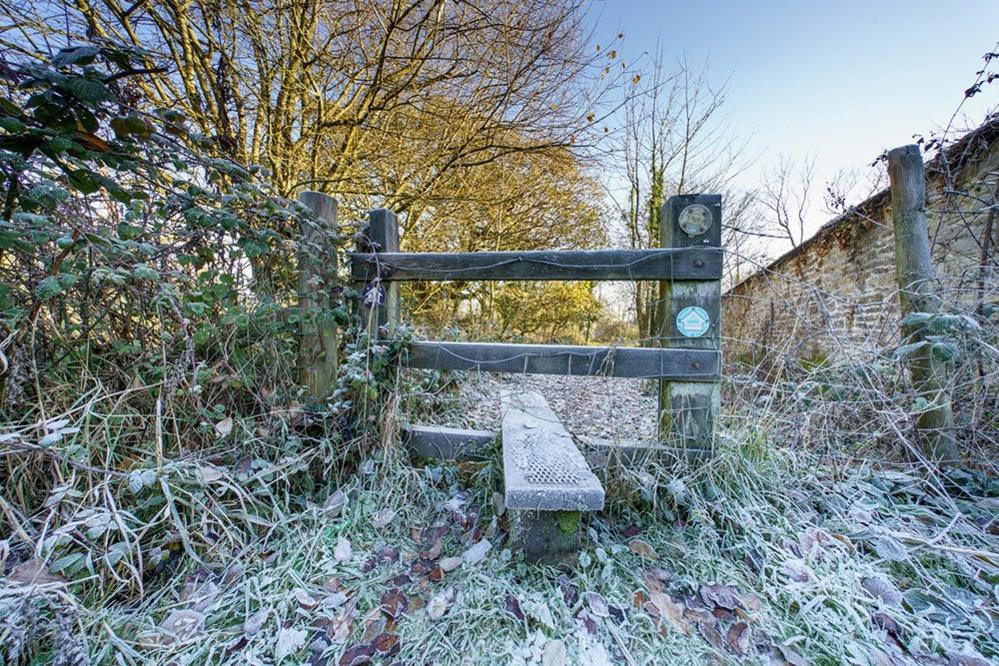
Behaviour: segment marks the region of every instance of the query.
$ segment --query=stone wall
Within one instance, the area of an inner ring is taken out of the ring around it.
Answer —
[[[899,316],[889,193],[886,189],[821,228],[814,236],[723,295],[723,345],[727,360],[757,364],[793,358],[808,361],[867,356],[896,343]],[[977,302],[982,251],[991,213],[991,245],[999,245],[999,218],[990,206],[999,200],[999,119],[994,119],[966,136],[927,164],[928,221],[935,264],[947,302],[968,306]],[[999,274],[993,257],[988,263],[987,283],[994,285]],[[958,184],[958,196],[944,186],[949,180]],[[943,173],[954,174],[946,180]]]

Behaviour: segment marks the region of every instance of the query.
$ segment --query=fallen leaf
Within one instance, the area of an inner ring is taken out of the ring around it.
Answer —
[[[562,640],[552,639],[546,643],[542,652],[542,666],[563,666],[566,664],[567,656],[566,646]]]
[[[430,619],[437,620],[441,618],[448,610],[453,602],[455,597],[455,593],[453,589],[448,589],[432,597],[427,606],[427,614]]]
[[[757,595],[753,593],[744,593],[741,598],[742,604],[747,610],[754,612],[758,611],[762,606],[762,599]]]
[[[491,546],[489,541],[484,538],[463,553],[462,558],[465,563],[470,564],[476,564],[484,559],[486,554],[490,550]]]
[[[284,659],[296,653],[305,645],[308,633],[305,629],[296,629],[292,627],[284,627],[279,630],[276,640],[275,649],[275,660],[278,664]]]
[[[587,605],[594,616],[604,618],[608,617],[610,613],[606,600],[600,595],[594,592],[585,592],[582,596],[584,601]]]
[[[888,535],[880,535],[873,541],[873,546],[878,556],[885,560],[895,562],[901,562],[908,559],[908,552],[905,546],[896,539]]]
[[[448,557],[440,560],[439,565],[440,569],[446,573],[457,569],[464,561],[462,557]]]
[[[340,666],[358,666],[362,664],[370,663],[371,657],[375,652],[374,647],[370,644],[357,644],[345,650],[341,657],[339,662]]]
[[[378,511],[372,516],[371,523],[376,529],[380,529],[391,523],[397,513],[391,509],[383,509]]]
[[[554,630],[556,626],[554,618],[548,605],[544,599],[540,597],[533,597],[521,601],[521,607],[525,614],[541,623],[545,627],[550,630]]]
[[[713,624],[705,623],[698,623],[698,630],[702,637],[714,648],[718,650],[722,649],[722,637],[719,631]]]
[[[885,632],[894,638],[898,639],[900,632],[900,628],[896,621],[887,614],[878,612],[873,614],[871,618],[874,627]]]
[[[635,524],[630,524],[624,528],[622,532],[624,536],[628,538],[637,536],[642,533],[641,527]]]
[[[165,645],[185,642],[201,634],[205,621],[205,616],[200,612],[188,609],[173,610],[159,625],[161,631],[160,642]]]
[[[334,610],[342,606],[347,602],[348,598],[347,593],[340,591],[328,595],[321,601],[324,609]]]
[[[411,573],[417,576],[421,576],[429,572],[436,567],[435,566],[432,560],[421,559],[413,562],[410,568]]]
[[[642,571],[642,578],[647,588],[651,591],[657,591],[662,590],[663,587],[662,582],[651,569],[646,569]]]
[[[213,465],[202,464],[199,469],[202,481],[207,484],[223,478],[223,473]]]
[[[525,620],[525,616],[517,599],[512,594],[508,594],[505,601],[505,610],[518,620],[521,621]]]
[[[426,559],[434,560],[440,557],[443,547],[443,539],[437,539],[428,550],[424,552],[422,556]]]
[[[882,578],[872,578],[864,578],[861,583],[863,589],[886,605],[893,606],[898,606],[902,600],[902,594],[894,584],[889,581]]]
[[[659,556],[651,545],[647,542],[641,539],[635,539],[629,541],[629,547],[632,552],[644,558],[652,560],[658,560]]]
[[[292,592],[300,606],[306,610],[310,610],[314,608],[318,605],[318,600],[317,600],[305,590],[301,588],[297,588]]]
[[[717,606],[727,610],[733,610],[741,603],[735,589],[730,586],[716,585],[702,586],[700,589],[700,595],[702,599],[709,608]]]
[[[384,632],[386,625],[385,616],[378,610],[375,614],[369,615],[365,622],[363,634],[361,640],[365,643],[369,643]]]
[[[225,437],[232,432],[234,423],[232,417],[227,417],[214,424],[214,429],[218,437],[221,438]]]
[[[784,563],[783,570],[791,579],[797,582],[807,582],[812,579],[812,573],[810,568],[801,559],[791,558]]]
[[[750,635],[748,623],[740,621],[732,624],[726,634],[726,643],[731,651],[741,656],[748,654],[750,643]]]
[[[689,626],[684,616],[684,608],[682,604],[675,602],[668,596],[660,590],[651,590],[649,603],[660,618],[664,619],[670,623],[683,633],[687,634],[689,630]],[[648,604],[646,604],[646,610],[648,610]]]
[[[408,603],[406,596],[400,588],[394,588],[384,593],[381,598],[381,602],[382,608],[387,614],[393,618],[397,617],[407,609]]]
[[[391,656],[399,652],[401,646],[399,637],[395,634],[386,633],[382,633],[373,640],[371,644],[375,651],[384,656]]]
[[[28,584],[47,584],[54,583],[65,584],[67,581],[60,576],[51,574],[43,561],[37,558],[32,558],[14,567],[8,577],[11,581]]]
[[[331,493],[324,504],[323,509],[326,515],[331,518],[335,518],[340,515],[347,502],[347,498],[340,488]]]
[[[213,605],[219,593],[219,588],[212,581],[192,581],[185,583],[180,594],[180,602],[183,604],[189,604],[192,609],[199,611],[204,611]]]
[[[336,545],[334,549],[334,557],[338,562],[343,563],[350,561],[352,558],[353,553],[351,544],[349,540],[342,536],[338,537]]]
[[[251,637],[259,632],[268,618],[269,610],[265,608],[257,611],[245,620],[243,624],[243,631],[246,636]]]
[[[498,492],[494,492],[492,496],[492,500],[495,516],[500,517],[504,515],[506,509],[504,496]]]
[[[230,587],[242,579],[246,569],[240,563],[233,563],[224,572],[221,579],[222,584]]]
[[[798,653],[784,645],[779,645],[778,647],[784,660],[793,666],[810,666],[810,662],[804,657]]]

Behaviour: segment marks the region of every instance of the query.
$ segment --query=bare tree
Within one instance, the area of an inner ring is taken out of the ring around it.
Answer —
[[[815,158],[809,158],[798,164],[786,156],[781,155],[769,171],[764,174],[761,186],[755,196],[761,212],[765,216],[770,235],[787,240],[791,247],[795,247],[804,240],[807,220],[811,210],[815,172]]]
[[[725,84],[715,87],[710,83],[706,65],[694,66],[682,59],[670,66],[660,45],[648,66],[649,74],[645,79],[633,78],[636,89],[623,105],[623,127],[618,139],[621,170],[619,177],[624,186],[610,192],[620,218],[627,243],[634,248],[659,247],[660,229],[659,211],[663,203],[669,195],[697,191],[720,191],[728,187],[735,166],[743,157],[746,143],[732,142],[722,111],[726,96]],[[635,283],[632,290],[639,339],[652,339],[655,328],[655,284]]]

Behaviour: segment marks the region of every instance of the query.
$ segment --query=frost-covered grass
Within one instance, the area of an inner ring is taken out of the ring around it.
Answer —
[[[963,471],[940,477],[920,469],[826,468],[810,458],[767,449],[763,440],[730,435],[712,463],[695,470],[655,469],[612,473],[607,479],[608,509],[584,521],[583,546],[576,564],[560,568],[527,564],[505,546],[506,516],[498,515],[493,493],[501,488],[498,459],[482,464],[414,466],[395,445],[377,452],[328,500],[317,496],[307,509],[289,513],[260,539],[203,565],[192,562],[132,604],[77,593],[80,585],[3,583],[0,603],[14,607],[26,594],[51,599],[57,617],[71,616],[86,652],[98,663],[363,663],[366,658],[385,663],[783,663],[986,663],[999,658],[999,561],[999,483]],[[7,640],[31,625],[8,618],[0,621]]]

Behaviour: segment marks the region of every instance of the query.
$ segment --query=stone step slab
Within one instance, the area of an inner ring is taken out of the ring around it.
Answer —
[[[539,393],[531,391],[523,392],[505,391],[501,393],[502,415],[502,438],[506,508],[513,510],[562,511],[567,512],[603,510],[606,493],[598,478],[594,475],[581,452],[577,448],[571,436]]]

